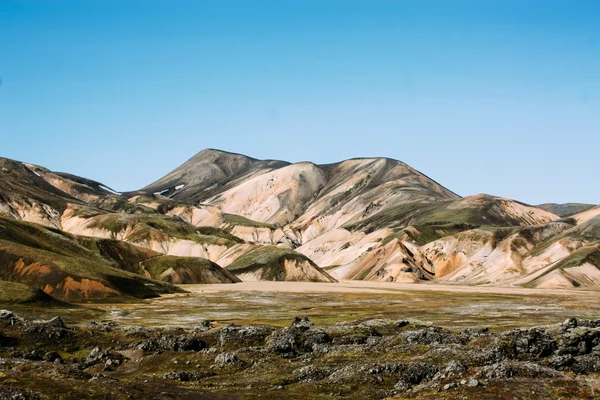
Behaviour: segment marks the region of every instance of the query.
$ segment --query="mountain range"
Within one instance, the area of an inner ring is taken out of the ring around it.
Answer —
[[[462,197],[402,162],[385,158],[360,158],[325,165],[256,159],[242,155],[210,149],[200,152],[166,176],[134,192],[118,193],[103,183],[0,157],[0,279],[3,285],[29,285],[34,301],[41,299],[40,290],[60,301],[99,301],[120,298],[142,298],[183,291],[176,283],[232,283],[251,280],[277,280],[327,282],[358,280],[555,288],[600,288],[600,206],[591,204],[544,204],[535,206],[509,199],[482,194]]]

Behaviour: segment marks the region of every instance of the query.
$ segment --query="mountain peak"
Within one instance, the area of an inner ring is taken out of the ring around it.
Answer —
[[[231,152],[218,149],[211,148],[207,148],[200,151],[193,156],[192,159],[202,158],[211,159],[218,157],[240,157],[252,160],[256,160],[256,159],[239,153]]]
[[[255,174],[261,171],[265,172],[288,165],[290,164],[286,162],[273,160],[260,160],[240,154],[216,149],[208,148],[199,152],[183,164],[164,177],[140,190],[147,193],[165,193],[181,201],[192,202],[200,201],[209,197],[217,191],[223,190],[235,181],[241,180],[245,177]]]

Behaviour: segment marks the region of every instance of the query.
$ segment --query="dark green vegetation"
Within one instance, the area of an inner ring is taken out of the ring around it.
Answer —
[[[105,196],[90,202],[90,204],[95,206],[100,209],[112,212],[124,213],[129,214],[157,214],[156,210],[150,207],[145,206],[142,204],[131,202],[124,198],[115,196]]]
[[[263,267],[278,268],[281,260],[288,257],[298,257],[299,260],[305,260],[302,255],[292,250],[273,246],[264,246],[266,247],[261,247],[249,252],[238,258],[231,264],[227,267],[231,271],[241,271],[256,265]]]
[[[0,304],[35,304],[42,305],[56,302],[53,298],[45,293],[40,289],[33,288],[29,286],[19,283],[0,280]]]
[[[234,225],[248,226],[250,227],[263,228],[276,229],[276,225],[254,221],[242,216],[231,214],[223,213],[222,215],[224,220],[228,223]]]
[[[251,251],[238,258],[226,268],[237,275],[248,274],[252,274],[256,276],[256,280],[279,281],[292,281],[296,280],[300,281],[327,282],[332,282],[336,281],[306,256],[292,250],[273,246],[264,246]],[[286,263],[294,263],[296,272],[286,267]]]
[[[600,241],[600,216],[597,216],[581,224],[574,228],[570,232],[574,237],[584,239],[588,241],[596,242]]]
[[[135,243],[146,241],[163,241],[171,238],[187,240],[202,244],[217,244],[230,246],[237,243],[242,243],[242,240],[224,230],[213,227],[198,227],[188,224],[179,218],[158,214],[101,213],[97,212],[82,211],[79,217],[90,219],[89,228],[103,229],[111,232],[114,237],[122,236],[124,231],[129,230],[126,236],[127,241]]]
[[[0,279],[26,284],[34,288],[38,288],[59,299],[70,301],[90,301],[128,297],[145,298],[157,296],[162,293],[182,292],[177,288],[167,284],[147,279],[136,274],[117,268],[103,257],[78,243],[75,237],[60,231],[0,216]]]
[[[409,398],[487,399],[510,398],[537,400],[554,398],[573,399],[591,399],[600,396],[600,320],[569,319],[563,323],[540,327],[492,332],[485,328],[452,330],[403,319],[365,319],[333,325],[316,325],[306,318],[296,318],[281,329],[265,325],[233,325],[217,327],[207,321],[192,321],[187,329],[131,327],[108,322],[91,323],[83,327],[71,327],[58,318],[35,323],[5,311],[0,314],[0,398],[18,395],[34,399],[131,398],[226,399],[247,398],[278,399],[337,398],[360,399]]]
[[[136,204],[155,209],[158,213],[162,214],[166,214],[172,210],[176,207],[181,205],[186,206],[194,206],[190,203],[186,203],[178,202],[174,200],[160,195],[149,194],[147,195],[137,195],[127,200]],[[145,205],[151,205],[151,207]]]
[[[131,209],[136,211],[138,206],[144,209],[149,209],[151,213],[167,214],[168,213],[177,207],[184,207],[193,208],[198,206],[191,203],[180,202],[163,196],[149,195],[140,195],[132,202],[126,201],[128,205],[123,204],[122,206],[106,208],[114,211],[123,212]],[[245,226],[259,228],[277,229],[277,226],[267,223],[252,220],[248,218],[238,215],[226,213],[222,213],[221,216],[223,220],[223,223],[228,225],[227,230],[234,226]],[[147,207],[143,204],[152,204],[154,208]],[[106,202],[106,200],[101,201]]]

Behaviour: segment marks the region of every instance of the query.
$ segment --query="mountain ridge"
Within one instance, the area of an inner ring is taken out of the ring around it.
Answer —
[[[348,279],[406,282],[427,281],[487,285],[541,287],[600,287],[600,259],[594,255],[600,240],[600,206],[575,204],[544,204],[542,208],[511,199],[483,194],[462,197],[402,161],[386,157],[359,157],[321,165],[310,162],[291,163],[278,160],[260,160],[237,153],[206,148],[163,177],[137,191],[120,193],[99,182],[66,173],[56,173],[41,166],[0,158],[0,215],[45,226],[88,246],[88,250],[78,250],[69,261],[91,257],[90,269],[78,272],[77,279],[87,282],[95,279],[107,288],[92,295],[70,280],[68,292],[41,279],[33,280],[12,271],[42,268],[54,284],[65,278],[51,259],[71,250],[54,247],[56,256],[31,250],[5,236],[3,246],[11,252],[10,265],[0,265],[2,276],[48,290],[48,294],[73,301],[79,298],[127,295],[93,271],[116,267],[144,278],[176,283],[189,283],[200,280],[210,283],[234,282],[246,279],[333,282]],[[104,260],[99,262],[89,250],[103,254]],[[16,265],[20,257],[28,263]],[[43,230],[34,235],[46,235]]]

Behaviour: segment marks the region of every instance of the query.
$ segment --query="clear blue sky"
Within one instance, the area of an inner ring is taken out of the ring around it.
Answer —
[[[151,0],[0,0],[0,155],[99,180],[118,190],[132,190],[150,183],[205,148],[217,148],[257,157],[324,163],[360,156],[385,156],[403,160],[463,196],[482,192],[519,199],[530,203],[570,201],[600,203],[599,167],[600,129],[600,1],[384,0],[165,1]]]

